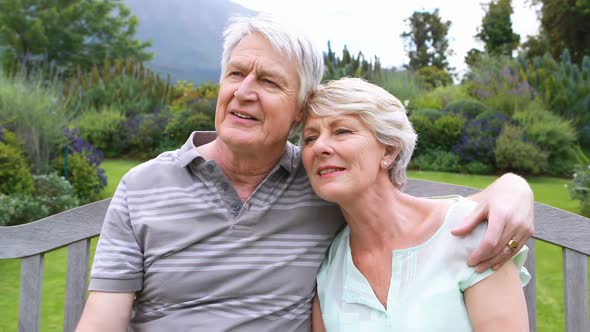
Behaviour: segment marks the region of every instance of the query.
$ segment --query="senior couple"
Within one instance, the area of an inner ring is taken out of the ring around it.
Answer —
[[[359,79],[343,79],[319,86],[323,72],[323,54],[304,35],[268,16],[236,19],[225,31],[221,78],[215,120],[217,139],[197,147],[195,132],[179,150],[167,152],[129,171],[121,181],[109,207],[96,252],[90,281],[90,294],[77,331],[126,331],[128,326],[137,331],[311,331],[466,331],[529,330],[522,287],[528,276],[522,266],[527,250],[523,245],[533,232],[533,200],[530,188],[522,178],[508,173],[477,195],[467,198],[452,196],[430,199],[413,197],[401,191],[406,181],[405,171],[417,140],[401,102],[384,90]],[[299,124],[303,125],[299,148],[286,140]]]

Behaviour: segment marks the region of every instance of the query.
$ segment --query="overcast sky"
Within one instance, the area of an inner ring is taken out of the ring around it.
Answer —
[[[449,32],[450,48],[455,52],[449,59],[450,64],[460,73],[465,70],[464,57],[469,49],[476,47],[483,50],[483,45],[474,38],[484,14],[483,3],[488,1],[468,0],[353,0],[231,0],[245,7],[256,11],[265,12],[295,20],[320,43],[325,46],[330,39],[333,51],[340,52],[346,43],[349,50],[355,53],[362,51],[366,58],[376,55],[380,57],[383,67],[400,66],[408,62],[400,34],[408,29],[404,20],[415,11],[424,10],[432,11],[438,7],[441,18],[453,22]],[[537,35],[539,24],[535,8],[530,8],[530,0],[512,0],[514,11],[512,18],[513,28],[521,37],[521,41],[525,40],[527,35]]]

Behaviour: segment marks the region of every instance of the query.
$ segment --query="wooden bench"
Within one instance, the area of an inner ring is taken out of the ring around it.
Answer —
[[[64,315],[64,331],[73,331],[82,312],[86,298],[89,267],[90,247],[90,239],[99,234],[110,198],[74,209],[27,224],[0,228],[0,259],[21,259],[21,275],[18,330],[25,332],[39,331],[40,327],[43,266],[44,254],[67,245],[68,253]],[[572,332],[589,331],[588,278],[588,257],[590,253],[590,219],[536,202],[535,207],[535,236],[527,244],[530,250],[526,265],[533,278],[525,289],[530,321],[531,331],[536,331],[535,240],[545,241],[562,247],[563,259],[565,314],[565,331]],[[410,180],[406,189],[409,193],[419,196],[443,195],[453,193],[465,196],[477,192],[477,189],[428,181]]]

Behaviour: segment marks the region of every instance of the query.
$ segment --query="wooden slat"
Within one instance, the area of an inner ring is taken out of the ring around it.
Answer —
[[[98,235],[101,229],[110,199],[106,199],[48,217],[31,223],[21,225],[5,227],[0,227],[0,259],[15,258],[30,256],[49,251],[69,244],[77,241]]]
[[[524,289],[527,304],[529,323],[529,328],[531,332],[537,332],[537,317],[536,294],[536,266],[535,239],[529,239],[526,244],[529,249],[527,259],[525,263],[525,267],[531,275],[531,279],[528,285]]]
[[[566,332],[590,331],[588,299],[588,257],[581,253],[568,249],[563,248],[563,255],[564,287],[565,295],[564,299],[565,305],[565,318]]]
[[[68,246],[68,255],[66,285],[66,295],[64,313],[64,332],[69,332],[74,331],[81,315],[85,304],[88,282],[88,277],[90,250],[90,240],[86,239],[73,243]]]
[[[21,262],[21,280],[19,300],[19,332],[34,332],[39,331],[40,327],[43,271],[43,264],[44,256],[42,254],[23,258]]]

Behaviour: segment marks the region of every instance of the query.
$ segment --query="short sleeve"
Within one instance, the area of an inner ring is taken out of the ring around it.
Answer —
[[[142,289],[143,273],[143,252],[136,239],[131,222],[127,199],[127,188],[124,176],[121,181],[109,205],[98,243],[91,272],[90,291],[118,292],[134,292]]]
[[[521,282],[521,286],[525,286],[530,282],[531,276],[527,270],[524,266],[527,257],[528,251],[528,247],[523,246],[517,254],[512,257],[512,261],[515,263],[519,276]],[[461,291],[465,291],[468,288],[474,285],[480,281],[492,275],[496,271],[489,269],[481,273],[477,273],[473,267],[469,267],[471,272],[466,279],[460,282],[460,287]]]

